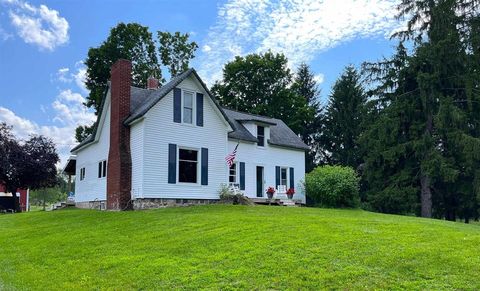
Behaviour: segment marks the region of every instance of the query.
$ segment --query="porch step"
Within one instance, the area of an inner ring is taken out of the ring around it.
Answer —
[[[291,200],[280,200],[280,203],[284,206],[297,206],[295,202]]]
[[[70,206],[74,206],[76,204],[72,203],[74,204],[68,202],[62,201],[63,202],[59,202],[52,205],[51,206],[47,211],[52,211],[65,208]]]
[[[278,199],[256,198],[251,198],[252,201],[256,204],[271,205],[288,206],[292,207],[296,206],[297,207],[302,206],[301,202],[300,200],[282,199]]]

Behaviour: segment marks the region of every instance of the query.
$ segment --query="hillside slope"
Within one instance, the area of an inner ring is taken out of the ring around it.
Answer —
[[[480,289],[480,226],[474,225],[371,213],[358,210],[334,210],[307,208],[222,206],[216,205],[129,212],[104,212],[84,210],[68,210],[46,213],[42,212],[0,216],[0,289],[146,289],[158,288],[261,289],[308,289],[331,288],[354,289],[391,288],[424,289]]]

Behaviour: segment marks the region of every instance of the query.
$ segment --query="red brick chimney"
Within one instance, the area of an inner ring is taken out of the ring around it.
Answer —
[[[159,80],[155,78],[152,76],[150,76],[147,80],[147,89],[154,90],[158,89],[159,85]]]
[[[110,128],[110,145],[108,158],[107,187],[107,209],[112,210],[122,210],[131,209],[131,165],[130,142],[130,129],[122,123],[130,113],[131,77],[132,66],[130,61],[122,59],[118,59],[111,67],[111,105]]]

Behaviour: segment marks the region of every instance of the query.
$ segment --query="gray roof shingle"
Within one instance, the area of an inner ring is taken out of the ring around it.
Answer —
[[[257,138],[252,135],[242,124],[243,121],[251,121],[263,123],[270,125],[270,138],[267,142],[270,144],[284,147],[308,150],[309,148],[282,120],[273,118],[241,112],[225,108],[223,109],[227,116],[235,125],[235,130],[229,133],[229,138],[242,140],[252,142],[256,142]]]

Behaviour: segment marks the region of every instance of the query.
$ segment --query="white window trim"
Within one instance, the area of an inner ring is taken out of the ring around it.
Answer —
[[[97,178],[100,179],[106,179],[106,175],[108,174],[107,171],[107,165],[108,167],[107,160],[105,159],[101,160],[97,163],[97,172],[98,170],[98,164],[102,163],[101,168],[101,174],[99,178],[98,176],[98,172],[97,174]],[[103,164],[105,161],[105,168],[104,168]],[[103,172],[105,172],[105,176],[103,176]]]
[[[289,177],[289,167],[280,167],[280,183],[282,183],[282,171],[284,168],[286,172],[285,187],[286,185],[288,189]],[[279,185],[284,185],[282,184],[281,184]]]
[[[260,146],[257,140],[257,148],[259,148],[264,149],[266,146],[267,141],[266,136],[266,127],[262,125],[256,124],[256,135],[258,140],[259,132],[258,134],[258,129],[259,127],[263,127],[264,132],[263,135],[263,147],[261,144]]]
[[[177,146],[177,163],[176,168],[177,183],[183,185],[200,185],[201,173],[200,174],[201,169],[200,165],[201,161],[201,150],[197,148],[180,146]],[[180,182],[180,150],[193,150],[197,152],[197,160],[196,164],[197,172],[196,182],[195,183],[187,182]]]
[[[86,167],[84,166],[80,168],[79,180],[82,181],[86,180],[85,179]]]
[[[181,124],[191,126],[196,126],[196,105],[197,107],[196,100],[196,92],[193,90],[185,89],[181,89],[182,94],[181,95]],[[192,123],[188,123],[184,122],[184,96],[185,92],[193,94],[192,95]]]
[[[280,166],[280,175],[279,180],[280,184],[277,187],[277,193],[280,194],[286,194],[286,190],[287,192],[289,188],[289,185],[288,187],[290,181],[289,180],[289,167],[284,166]],[[284,169],[286,170],[286,174],[285,185],[281,184],[282,182],[282,170]],[[279,190],[281,186],[285,186],[285,192],[280,192]]]
[[[232,175],[230,175],[230,166],[228,169],[228,181],[229,185],[232,184],[239,184],[239,171],[238,162],[234,162],[233,164],[235,167],[235,182],[230,182],[230,177],[234,176]]]

